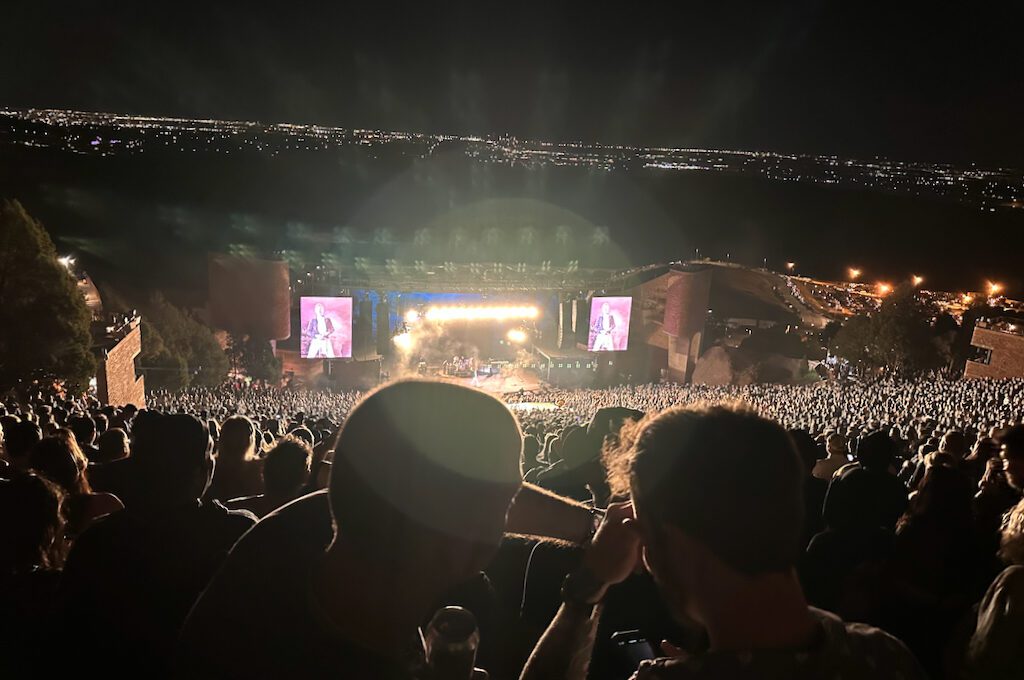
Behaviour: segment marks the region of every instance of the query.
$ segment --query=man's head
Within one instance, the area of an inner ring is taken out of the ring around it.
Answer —
[[[604,302],[601,307],[602,314],[607,316],[610,312],[610,305],[608,302]]]
[[[29,455],[33,448],[42,438],[41,428],[36,423],[26,420],[21,420],[4,426],[4,450],[8,460],[15,468],[23,470],[29,469]]]
[[[277,441],[267,452],[263,464],[264,490],[267,496],[277,499],[289,499],[297,497],[308,480],[312,457],[312,448],[304,441],[291,436],[287,436]]]
[[[696,599],[715,590],[711,586],[717,578],[738,582],[773,574],[791,572],[800,553],[803,518],[803,467],[789,435],[778,425],[746,410],[727,406],[671,408],[645,423],[635,439],[630,475],[631,493],[644,540],[644,558],[673,609],[701,619]]]
[[[949,430],[942,437],[939,444],[939,452],[950,455],[957,462],[963,459],[967,452],[967,443],[965,435],[961,432],[957,430]]]
[[[314,307],[315,316],[319,317],[323,316],[325,311],[324,305],[321,303],[316,303]]]
[[[97,434],[95,421],[89,415],[77,415],[71,417],[68,422],[68,425],[80,447],[86,447],[93,444]]]
[[[867,470],[882,472],[887,472],[895,457],[896,445],[885,430],[876,430],[863,438],[860,442],[857,449],[857,459],[861,466]]]
[[[1018,490],[1024,490],[1024,425],[1015,425],[1007,430],[1000,439],[1001,445],[1000,453],[1003,463],[1006,477],[1011,486]]]
[[[104,463],[128,457],[130,453],[129,439],[126,433],[121,428],[111,428],[106,430],[98,437],[97,441],[98,453],[96,462]]]
[[[826,448],[829,455],[848,455],[847,441],[844,435],[838,433],[834,433],[829,435],[826,441]]]
[[[338,542],[352,546],[373,560],[398,568],[419,560],[422,569],[433,569],[435,577],[455,584],[483,567],[497,546],[503,533],[508,505],[522,482],[518,469],[523,437],[514,416],[501,402],[479,391],[445,383],[416,380],[393,383],[370,394],[352,410],[340,434],[333,461],[329,489]]]
[[[212,443],[206,425],[191,415],[179,414],[158,416],[154,414],[141,422],[134,432],[135,439],[132,454],[136,467],[147,489],[147,500],[156,505],[175,505],[193,502],[204,494],[213,473]]]

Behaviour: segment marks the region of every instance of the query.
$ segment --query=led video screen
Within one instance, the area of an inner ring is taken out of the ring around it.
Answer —
[[[301,345],[301,357],[312,359],[337,358],[350,358],[352,354],[352,297],[302,297],[300,301]]]
[[[591,304],[590,325],[588,344],[588,350],[596,352],[607,351],[622,351],[628,348],[630,318],[632,297],[594,297]]]

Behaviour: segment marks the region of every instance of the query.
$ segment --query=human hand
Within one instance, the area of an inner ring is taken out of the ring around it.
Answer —
[[[641,563],[641,546],[640,535],[637,531],[632,502],[624,502],[610,505],[587,550],[583,560],[583,565],[597,581],[607,587],[621,582],[638,569]]]

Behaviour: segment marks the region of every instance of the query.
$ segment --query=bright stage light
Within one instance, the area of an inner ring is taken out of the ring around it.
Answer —
[[[392,341],[399,350],[403,352],[409,352],[413,347],[415,343],[411,333],[407,332],[404,332],[393,336]]]
[[[501,321],[538,318],[540,311],[537,306],[502,306],[494,307],[472,306],[452,306],[450,307],[432,307],[427,310],[424,318],[429,321],[439,322],[456,321]]]
[[[58,258],[58,262],[67,269],[70,270],[76,261],[74,257],[70,256],[62,256]]]
[[[515,344],[522,344],[526,342],[528,338],[526,331],[518,328],[514,328],[509,330],[506,337],[511,342]]]
[[[877,283],[877,291],[879,296],[884,296],[888,294],[893,290],[891,285],[886,283]]]
[[[995,282],[989,281],[987,285],[988,285],[989,296],[996,296],[1002,291],[1003,287],[1001,284]]]
[[[925,279],[921,276],[917,275],[913,275],[912,278],[912,282],[915,287],[921,285]]]
[[[408,323],[416,323],[420,318],[420,314],[417,310],[413,309],[408,311],[404,316],[404,320]]]
[[[860,269],[852,267],[848,269],[849,278],[852,280],[856,280],[860,277],[862,272]]]

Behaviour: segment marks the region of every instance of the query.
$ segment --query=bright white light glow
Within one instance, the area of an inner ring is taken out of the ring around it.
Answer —
[[[500,321],[526,319],[536,319],[541,311],[535,306],[506,306],[492,307],[470,306],[451,306],[449,307],[432,307],[427,310],[424,318],[429,321],[439,322],[456,321],[485,321],[489,320]]]
[[[418,311],[414,309],[415,310],[409,310],[404,316],[405,321],[408,323],[416,323],[420,319],[420,315]]]
[[[415,343],[411,333],[406,332],[395,335],[393,338],[393,342],[398,349],[403,352],[409,352],[413,347]]]
[[[526,342],[528,338],[526,331],[518,328],[514,328],[509,330],[506,337],[511,342],[517,344],[522,344]]]

